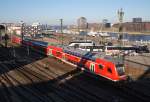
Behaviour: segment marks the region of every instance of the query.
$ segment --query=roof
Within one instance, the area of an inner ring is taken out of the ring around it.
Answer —
[[[29,41],[33,44],[35,45],[47,47],[49,44],[48,42],[39,41],[28,39],[24,39],[24,41]]]
[[[69,47],[65,47],[64,50],[65,53],[68,53],[82,58],[87,59],[94,61],[97,59],[97,58],[106,60],[111,62],[115,64],[123,64],[123,58],[121,57],[116,57],[110,56],[105,54],[105,52],[96,52],[84,51],[80,49],[76,48]]]

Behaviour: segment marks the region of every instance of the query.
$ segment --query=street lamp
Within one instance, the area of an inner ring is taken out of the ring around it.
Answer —
[[[4,35],[5,43],[5,47],[7,47],[9,36],[8,38],[7,29],[7,25],[3,25],[5,26],[5,37]]]
[[[24,23],[25,22],[21,21],[21,36],[22,42],[24,37],[23,31]]]

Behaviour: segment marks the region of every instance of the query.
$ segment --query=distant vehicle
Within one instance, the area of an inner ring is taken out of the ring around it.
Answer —
[[[31,38],[31,35],[27,34],[29,35],[24,35],[24,39]]]
[[[106,46],[105,49],[106,54],[109,55],[123,54],[124,55],[138,55],[138,53],[149,53],[150,52],[147,46]]]
[[[110,37],[110,35],[106,32],[97,32],[97,35],[103,37]]]
[[[95,37],[97,34],[97,32],[88,32],[87,35]]]
[[[106,55],[113,55],[124,54],[128,54],[129,52],[133,52],[134,51],[135,53],[135,48],[132,46],[106,46],[105,49]]]
[[[150,52],[148,46],[144,45],[139,46],[135,45],[134,47],[135,47],[137,53],[149,53]]]
[[[87,35],[87,32],[85,31],[80,31],[79,35],[83,36]]]
[[[77,40],[75,41],[71,41],[69,44],[69,46],[75,47],[76,46],[80,46],[78,47],[83,46],[92,46],[96,44],[92,41],[90,40]]]
[[[35,33],[34,38],[42,38],[45,37],[41,34],[36,34]]]
[[[87,35],[95,37],[97,36],[106,37],[110,37],[110,35],[106,32],[88,32]]]
[[[22,41],[20,37],[16,36],[12,36],[12,42],[14,43],[21,44],[21,40]]]
[[[95,52],[104,52],[104,50],[105,46],[101,45],[97,45],[99,46],[80,46],[79,48],[82,50]]]

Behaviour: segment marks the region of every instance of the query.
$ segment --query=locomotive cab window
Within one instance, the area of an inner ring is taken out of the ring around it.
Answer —
[[[116,67],[117,71],[120,76],[125,74],[123,73],[125,72],[124,69],[124,65],[122,64],[117,64]]]
[[[108,67],[107,70],[109,73],[112,73],[112,69]]]
[[[99,69],[103,69],[103,65],[99,64]]]

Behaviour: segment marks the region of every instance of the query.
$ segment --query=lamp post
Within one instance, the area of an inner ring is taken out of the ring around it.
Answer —
[[[7,33],[7,25],[5,25],[5,37],[4,35],[5,43],[5,47],[7,48],[8,41],[9,37]]]
[[[22,42],[24,37],[23,31],[24,23],[25,22],[21,21],[21,36]]]
[[[6,31],[5,25],[0,25],[0,43],[2,43],[2,37],[4,33],[5,35],[5,29]]]
[[[123,42],[123,25],[122,24],[123,23],[123,16],[124,16],[124,13],[122,8],[120,10],[119,9],[117,13],[118,13],[118,19],[119,19],[119,37],[118,37],[118,40],[120,41],[120,45],[122,45],[123,44],[124,47],[124,42]],[[121,43],[123,43],[121,44]]]
[[[85,41],[87,44],[87,37],[89,25],[88,21],[86,24],[86,28],[85,37]],[[86,48],[87,50],[87,45]]]

